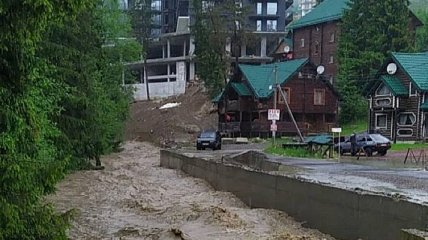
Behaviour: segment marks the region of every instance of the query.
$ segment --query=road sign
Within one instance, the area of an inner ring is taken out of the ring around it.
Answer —
[[[270,125],[270,129],[272,132],[276,132],[277,131],[277,127],[276,123],[273,123]]]
[[[340,128],[333,128],[330,130],[334,133],[338,133],[342,132],[342,129]]]
[[[268,120],[280,120],[280,110],[278,109],[268,109]]]

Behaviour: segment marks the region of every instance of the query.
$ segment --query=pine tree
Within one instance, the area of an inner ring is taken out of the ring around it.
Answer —
[[[408,7],[409,4],[407,0],[387,0],[383,1],[367,0],[349,0],[349,8],[344,11],[340,28],[340,33],[338,49],[338,60],[339,64],[338,75],[338,87],[344,99],[341,116],[342,121],[352,121],[364,116],[363,90],[370,81],[374,80],[375,75],[379,68],[390,52],[397,51],[412,51],[412,34],[408,33],[410,15]],[[358,105],[357,109],[354,105]]]

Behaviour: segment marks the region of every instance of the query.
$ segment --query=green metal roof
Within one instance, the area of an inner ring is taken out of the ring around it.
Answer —
[[[401,80],[396,77],[397,76],[386,75],[382,75],[380,78],[391,91],[395,96],[404,96],[408,95],[408,91],[404,85],[402,84]]]
[[[426,111],[428,111],[428,101],[427,101],[420,106],[421,110]]]
[[[348,0],[324,0],[310,12],[301,18],[295,21],[291,22],[288,28],[291,29],[296,29],[304,27],[330,21],[337,20],[341,18],[343,14],[343,10],[348,7]]]
[[[321,134],[319,135],[311,136],[307,136],[304,141],[306,143],[310,144],[327,145],[332,143],[332,136],[330,135],[325,134]]]
[[[245,84],[243,83],[232,82],[231,85],[233,89],[237,92],[239,96],[252,96],[252,94],[251,92]]]
[[[273,89],[269,88],[276,82],[275,77],[276,74],[277,83],[282,85],[288,80],[304,65],[308,62],[308,58],[299,59],[293,60],[277,63],[261,65],[253,65],[239,64],[240,69],[246,78],[250,86],[255,94],[257,98],[268,98],[273,93]],[[277,67],[277,75],[274,71],[276,65]]]
[[[212,103],[216,103],[220,102],[221,98],[222,99],[224,92],[225,91],[221,91],[219,94],[212,99]]]
[[[422,53],[392,53],[392,57],[395,61],[407,75],[411,80],[415,84],[419,90],[424,91],[428,91],[428,55],[427,51]]]

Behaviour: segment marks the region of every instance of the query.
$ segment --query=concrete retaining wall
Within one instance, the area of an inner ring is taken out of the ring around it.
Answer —
[[[182,170],[192,176],[204,179],[217,189],[231,192],[252,208],[270,208],[282,210],[297,220],[306,222],[306,226],[318,229],[339,239],[400,239],[400,230],[406,228],[426,229],[428,225],[428,207],[426,206],[395,199],[385,196],[370,194],[365,194],[309,182],[286,176],[281,176],[253,170],[246,169],[236,165],[190,157],[168,150],[161,150],[160,164],[164,167]]]

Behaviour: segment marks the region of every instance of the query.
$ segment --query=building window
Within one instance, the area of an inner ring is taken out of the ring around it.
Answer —
[[[397,131],[397,135],[401,137],[409,137],[413,136],[413,129],[408,129],[404,128],[406,129],[398,129]]]
[[[391,93],[389,89],[386,85],[382,83],[377,89],[375,95],[378,96],[390,96]]]
[[[276,31],[277,29],[277,20],[267,20],[267,31],[272,32],[272,31]]]
[[[277,13],[277,2],[268,2],[267,5],[267,15],[276,15]]]
[[[119,5],[120,9],[125,10],[129,9],[128,8],[128,0],[121,0],[120,2],[119,0]]]
[[[410,113],[400,113],[398,116],[398,123],[396,123],[400,126],[412,126],[414,125],[416,121],[416,117],[414,113],[408,112]]]
[[[262,21],[261,20],[257,20],[256,23],[256,31],[262,31]]]
[[[325,89],[314,89],[314,105],[325,105]]]
[[[257,15],[261,15],[262,13],[262,4],[263,3],[259,2],[257,4]]]
[[[320,45],[318,41],[315,41],[314,48],[314,55],[318,55],[319,53]]]
[[[387,115],[385,114],[376,114],[375,117],[376,124],[375,128],[378,129],[387,129]]]
[[[300,45],[302,49],[303,48],[305,47],[305,39],[302,38],[300,41]]]
[[[375,103],[377,107],[378,106],[380,107],[385,106],[390,106],[392,102],[390,98],[384,98],[380,99],[376,99]]]
[[[329,57],[329,63],[332,64],[334,63],[334,57],[335,56],[331,55]]]
[[[414,87],[412,83],[410,83],[409,88],[409,96],[416,96],[417,94],[417,90],[415,86]]]
[[[290,88],[282,88],[282,91],[286,97],[287,101],[287,103],[290,103],[290,96],[291,92]],[[285,104],[284,99],[281,93],[279,92],[277,92],[277,102],[281,104]]]
[[[329,42],[332,43],[336,42],[335,41],[335,32],[330,32],[329,37],[330,35],[329,40]]]
[[[153,2],[152,0],[151,6],[152,10],[157,11],[161,11],[162,9],[162,7],[161,0],[154,0]]]

